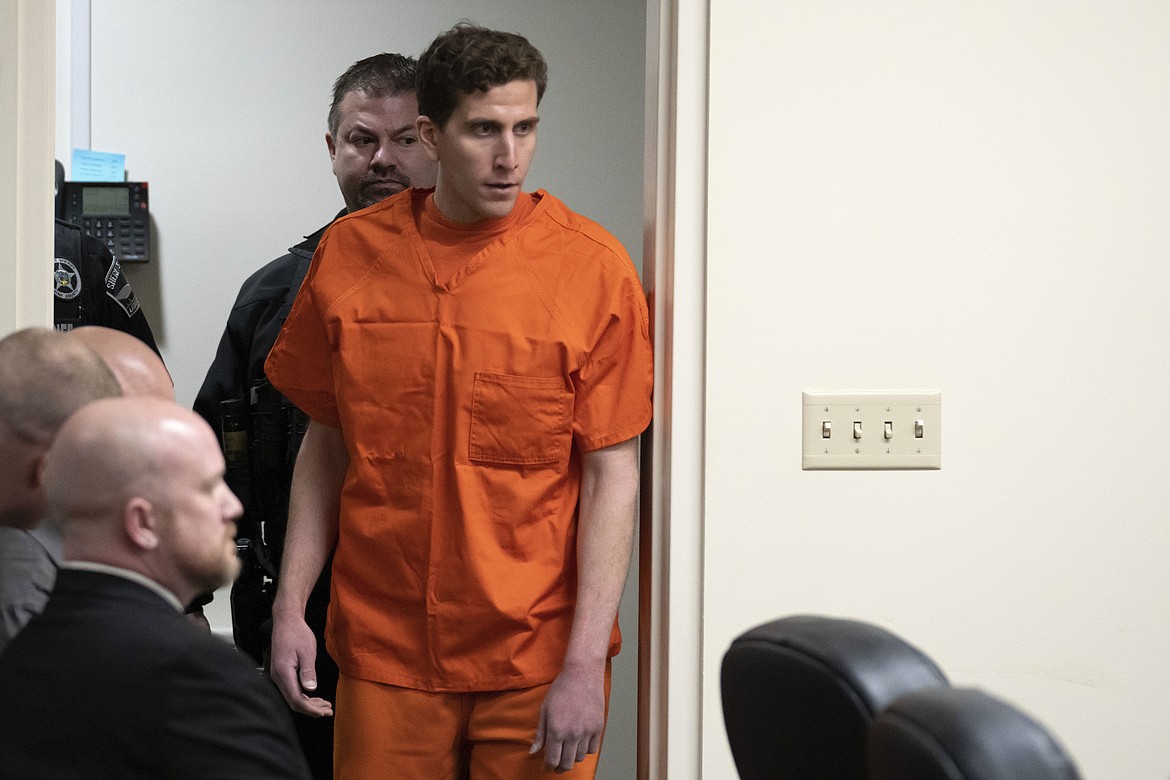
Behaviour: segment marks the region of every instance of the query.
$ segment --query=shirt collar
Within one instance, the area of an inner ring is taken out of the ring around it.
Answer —
[[[106,564],[88,561],[66,561],[61,564],[61,569],[67,569],[97,572],[119,577],[139,584],[155,592],[175,608],[180,613],[184,612],[184,606],[175,594],[168,589],[138,572]]]

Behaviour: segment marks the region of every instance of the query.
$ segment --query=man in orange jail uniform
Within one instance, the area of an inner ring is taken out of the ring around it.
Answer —
[[[418,61],[419,139],[440,168],[435,189],[413,189],[335,221],[320,243],[300,294],[265,367],[271,382],[312,418],[296,466],[282,575],[274,609],[273,678],[292,707],[307,714],[332,715],[331,704],[313,695],[313,638],[302,617],[308,593],[330,552],[335,551],[327,643],[341,670],[336,706],[335,770],[337,778],[529,778],[554,770],[592,778],[605,722],[611,657],[621,646],[615,617],[629,562],[637,487],[637,437],[651,420],[652,356],[645,299],[634,268],[618,240],[544,191],[521,191],[536,147],[539,102],[548,78],[541,53],[519,36],[461,24],[438,37]]]

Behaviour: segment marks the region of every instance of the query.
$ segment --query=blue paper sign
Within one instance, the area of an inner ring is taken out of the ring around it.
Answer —
[[[71,180],[82,182],[125,182],[125,154],[99,152],[90,150],[73,149],[72,155]]]

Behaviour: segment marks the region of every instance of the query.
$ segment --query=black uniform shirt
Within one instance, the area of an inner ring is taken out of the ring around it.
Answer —
[[[158,348],[151,329],[130,284],[117,261],[105,244],[70,223],[57,219],[55,223],[53,288],[54,296],[54,327],[64,332],[85,325],[99,325],[127,332],[141,340],[158,353]]]

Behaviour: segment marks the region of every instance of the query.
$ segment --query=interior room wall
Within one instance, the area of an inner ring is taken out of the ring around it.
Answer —
[[[614,232],[639,264],[641,251],[645,46],[645,6],[620,0],[562,2],[473,0],[391,3],[380,0],[339,0],[326,4],[304,0],[208,0],[198,3],[145,0],[91,0],[91,148],[125,154],[128,179],[149,181],[156,256],[150,264],[126,269],[154,329],[182,404],[191,404],[206,372],[239,285],[250,273],[328,221],[343,205],[330,169],[324,138],[332,81],[355,60],[385,50],[418,55],[436,34],[463,19],[527,35],[550,63],[550,85],[541,106],[540,147],[528,178],[528,189],[543,187]],[[615,665],[614,697],[601,774],[617,779],[633,775],[636,734],[636,595],[630,586],[621,611],[627,647]],[[230,630],[226,599],[220,594],[209,612],[218,631]],[[68,136],[57,142],[57,156],[68,164]],[[68,112],[70,102],[59,96],[58,109]]]
[[[824,3],[711,1],[711,23],[703,778],[735,777],[719,706],[718,663],[734,635],[786,613],[818,613],[860,618],[887,626],[933,655],[956,684],[978,686],[1012,700],[1050,727],[1093,780],[1167,779],[1170,772],[1170,526],[1166,487],[1170,456],[1163,432],[1170,428],[1170,230],[1170,52],[1170,5],[1150,2],[930,2]],[[941,472],[801,472],[802,390],[934,389],[943,391]]]
[[[42,97],[52,90],[54,22],[53,6],[26,0],[0,0],[0,149],[5,150],[0,155],[0,235],[5,236],[5,251],[0,259],[0,272],[7,281],[0,292],[0,335],[28,325],[49,325],[52,318],[51,263],[27,263],[28,258],[48,257],[52,246],[52,177],[49,157],[54,119],[53,106]]]

